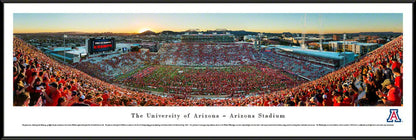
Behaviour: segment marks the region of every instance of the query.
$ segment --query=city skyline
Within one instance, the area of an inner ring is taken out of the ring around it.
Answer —
[[[70,14],[64,13],[14,13],[13,32],[16,33],[60,32],[102,32],[125,33],[138,33],[150,30],[155,32],[168,31],[185,31],[191,29],[198,29],[203,31],[219,29],[236,30],[241,30],[257,32],[278,33],[287,32],[304,33],[321,33],[325,34],[334,33],[382,32],[403,32],[403,15],[396,13],[306,13],[306,26],[304,22],[305,13],[204,13],[134,13],[118,14],[74,13]]]

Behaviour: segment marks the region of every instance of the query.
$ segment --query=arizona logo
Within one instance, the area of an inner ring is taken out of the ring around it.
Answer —
[[[397,122],[401,122],[401,120],[399,116],[398,115],[398,109],[390,109],[390,114],[388,118],[387,117],[387,122],[394,122],[392,121]]]

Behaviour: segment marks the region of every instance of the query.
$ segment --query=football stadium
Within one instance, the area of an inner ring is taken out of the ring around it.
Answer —
[[[135,44],[117,43],[114,38],[87,38],[83,52],[78,52],[68,55],[64,50],[62,55],[57,51],[42,51],[18,37],[14,36],[13,49],[13,84],[14,106],[398,106],[402,106],[403,84],[402,76],[403,72],[403,37],[401,36],[366,54],[358,57],[352,52],[331,52],[305,49],[297,46],[274,45],[266,48],[261,48],[251,43],[236,42],[233,35],[228,34],[188,34],[180,36],[181,42],[166,42],[156,48],[136,48]],[[135,49],[139,51],[129,51]]]

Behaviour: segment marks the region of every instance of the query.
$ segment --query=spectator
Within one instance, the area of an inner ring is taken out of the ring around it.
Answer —
[[[368,100],[365,98],[361,98],[363,99],[359,99],[357,105],[360,106],[369,106]]]
[[[400,89],[392,84],[390,79],[387,79],[382,83],[383,89],[384,87],[388,89],[388,91],[387,95],[380,92],[378,92],[378,95],[382,100],[385,105],[392,106],[401,106],[400,93]]]
[[[298,104],[298,106],[306,106],[305,102],[301,101],[299,101]]]
[[[58,106],[66,106],[66,104],[67,102],[65,97],[63,96],[59,98],[58,101],[57,107]]]
[[[387,66],[381,65],[380,68],[382,69],[383,73],[383,74],[384,79],[392,79],[393,75],[392,70],[388,68],[385,67]]]
[[[352,99],[350,97],[349,92],[345,92],[343,96],[343,100],[341,105],[344,106],[352,106],[353,104]]]
[[[29,92],[24,92],[24,93],[17,95],[16,102],[14,105],[15,106],[29,106],[30,100],[30,96]]]
[[[84,103],[85,100],[85,96],[81,94],[82,95],[77,96],[78,98],[77,97],[78,101],[72,104],[71,106],[91,106],[88,104]]]
[[[400,74],[400,69],[396,68],[393,70],[394,78],[395,76],[394,81],[394,85],[399,88],[401,92],[400,93],[400,98],[402,97],[403,93],[403,78],[401,72]]]
[[[32,106],[36,104],[38,99],[40,96],[41,92],[44,88],[41,84],[41,79],[36,76],[35,75],[35,80],[33,80],[33,81],[30,85],[31,91],[30,93],[31,97],[32,97],[29,105]]]
[[[323,97],[323,104],[322,102],[323,106],[333,106],[333,104],[332,100],[327,98],[327,95],[324,94]]]
[[[84,102],[84,103],[89,105],[90,106],[100,106],[98,104],[94,103],[93,99],[94,100],[92,93],[88,94],[87,93],[86,100]]]
[[[392,66],[391,67],[392,70],[397,69],[395,68],[400,69],[401,65],[397,60],[398,59],[393,58],[391,61]]]
[[[58,84],[56,82],[52,82],[49,86],[49,90],[45,92],[41,92],[44,94],[41,94],[45,97],[46,101],[45,105],[48,106],[56,106],[58,105],[58,101],[61,96],[61,92],[56,88],[58,88]]]
[[[336,96],[336,103],[335,101],[333,105],[336,106],[343,106],[342,101],[343,101],[343,97],[341,96]]]
[[[101,97],[97,97],[95,101],[97,107],[98,106],[102,106],[102,104],[103,98]],[[137,106],[137,104],[134,105]]]

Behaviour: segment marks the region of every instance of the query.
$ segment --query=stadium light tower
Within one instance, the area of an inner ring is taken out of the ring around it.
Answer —
[[[322,39],[324,38],[322,26],[322,15],[320,15],[320,42],[319,47],[320,45],[320,51],[323,51],[322,44]]]
[[[345,43],[346,38],[346,34],[344,32],[343,39],[343,52],[345,52],[345,47],[346,41]]]
[[[344,60],[343,65],[344,67],[346,63],[345,60],[346,55],[345,54],[345,47],[346,41],[345,43],[346,38],[346,34],[344,32],[343,37],[343,52]]]
[[[305,12],[304,21],[304,26],[302,36],[302,40],[301,49],[306,49],[305,41],[306,31],[306,14]]]

